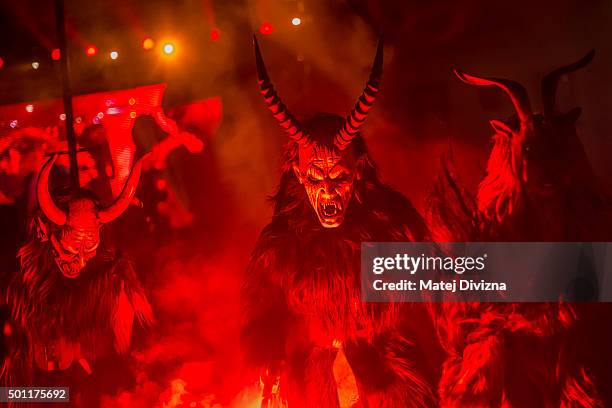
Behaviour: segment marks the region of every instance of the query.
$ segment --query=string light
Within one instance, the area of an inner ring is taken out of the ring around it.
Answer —
[[[149,37],[148,37],[144,39],[142,43],[142,48],[145,50],[150,50],[154,48],[155,43],[153,39]]]
[[[294,17],[291,21],[292,25],[294,26],[298,26],[300,25],[302,21],[301,22],[301,18],[297,17]]]
[[[261,26],[259,32],[264,35],[269,35],[273,33],[273,28],[272,24],[268,22],[264,22]]]
[[[116,51],[111,51],[109,55],[110,55],[111,60],[115,60],[119,57],[119,53]]]
[[[86,54],[88,57],[92,57],[96,55],[98,51],[96,47],[92,45],[91,45],[86,48]]]
[[[56,48],[52,50],[51,55],[52,60],[57,61],[59,61],[61,57],[61,53],[59,48]]]
[[[170,43],[167,43],[163,45],[163,50],[164,54],[169,55],[173,53],[175,49],[174,44]]]
[[[34,108],[35,107],[31,104],[27,104],[25,108],[26,112],[31,113],[33,112]]]
[[[40,65],[38,61],[34,61],[33,63],[32,61],[32,65],[31,63],[33,69],[37,70],[38,69]]]

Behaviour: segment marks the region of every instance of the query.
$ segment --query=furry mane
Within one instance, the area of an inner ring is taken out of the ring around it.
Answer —
[[[487,172],[486,176],[479,185],[477,197],[478,208],[486,220],[500,222],[514,211],[519,204],[522,191],[521,182],[521,166],[520,159],[513,150],[515,141],[510,137],[504,134],[496,133],[493,137],[494,145],[487,163]]]
[[[379,180],[374,164],[368,155],[362,137],[358,136],[350,145],[356,157],[364,162],[362,177],[354,180],[354,191],[344,221],[339,227],[331,229],[322,227],[303,187],[294,174],[292,166],[298,158],[298,144],[290,141],[284,149],[281,179],[277,192],[271,198],[274,208],[272,221],[263,230],[252,254],[243,287],[243,318],[242,341],[249,362],[255,365],[291,357],[292,371],[308,365],[308,375],[298,377],[302,383],[312,380],[318,392],[326,388],[330,367],[324,370],[328,377],[320,373],[320,357],[314,362],[293,361],[291,351],[295,347],[312,347],[316,350],[328,350],[335,338],[354,345],[359,340],[367,342],[378,357],[361,349],[351,360],[351,367],[370,361],[384,375],[380,377],[367,369],[362,373],[356,373],[363,381],[382,382],[393,391],[379,394],[375,389],[368,389],[368,398],[381,398],[375,405],[424,407],[434,398],[431,390],[412,364],[421,368],[427,364],[416,365],[416,359],[407,357],[412,345],[402,343],[392,350],[385,349],[401,336],[398,331],[407,329],[401,325],[414,317],[401,303],[361,303],[360,254],[361,242],[424,241],[430,238],[423,220],[408,199]],[[324,406],[319,401],[315,401],[313,406]],[[337,398],[334,390],[330,398]]]
[[[9,359],[3,369],[5,377],[30,373],[33,362],[34,345],[62,337],[69,341],[81,344],[83,350],[94,357],[102,350],[125,352],[129,346],[134,318],[143,326],[149,325],[153,320],[152,312],[143,289],[130,263],[116,255],[110,248],[100,245],[96,257],[89,261],[79,277],[75,279],[65,278],[56,266],[49,241],[41,242],[37,235],[36,221],[32,218],[30,226],[30,237],[17,253],[22,269],[11,278],[5,299],[11,311],[11,317],[22,340],[13,346],[13,358]]]

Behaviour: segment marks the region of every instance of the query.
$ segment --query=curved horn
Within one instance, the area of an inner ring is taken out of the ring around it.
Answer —
[[[309,142],[308,136],[302,131],[298,122],[283,103],[279,97],[268,75],[259,46],[255,34],[253,37],[259,86],[267,106],[281,126],[293,140],[300,144],[305,144]]]
[[[522,125],[531,124],[533,115],[529,98],[526,89],[520,83],[511,80],[494,78],[478,77],[467,74],[457,69],[453,69],[454,73],[459,79],[468,84],[480,86],[496,86],[504,90],[510,97],[520,121]]]
[[[37,194],[39,205],[46,217],[55,224],[60,226],[66,224],[67,216],[54,202],[49,190],[49,178],[50,172],[58,156],[53,154],[43,166],[39,174],[37,182]]]
[[[578,61],[554,70],[543,77],[541,84],[541,89],[544,117],[548,118],[554,113],[556,104],[556,93],[559,80],[562,76],[582,68],[589,64],[593,59],[595,55],[595,50],[592,50]]]
[[[127,180],[122,191],[113,204],[107,208],[99,211],[98,214],[98,218],[101,223],[107,223],[112,221],[119,217],[128,207],[136,191],[142,170],[142,166],[143,158],[140,158],[136,163],[127,179]]]
[[[365,121],[374,102],[380,86],[380,81],[382,77],[383,61],[383,41],[379,40],[375,56],[368,81],[362,94],[359,98],[354,108],[347,117],[343,126],[337,134],[334,143],[340,150],[344,150],[357,135],[361,127]]]

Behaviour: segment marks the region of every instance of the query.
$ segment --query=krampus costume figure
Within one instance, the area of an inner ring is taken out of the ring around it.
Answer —
[[[12,333],[9,342],[12,348],[3,368],[4,383],[22,386],[35,382],[39,385],[56,373],[82,368],[87,374],[92,372],[96,358],[115,352],[124,352],[129,348],[134,318],[143,325],[152,321],[151,309],[132,266],[113,251],[101,234],[103,225],[112,221],[122,214],[132,199],[140,176],[142,164],[138,161],[126,182],[123,192],[109,208],[100,208],[97,198],[90,191],[78,188],[52,197],[49,190],[49,175],[58,155],[54,155],[44,165],[39,175],[37,193],[40,208],[32,217],[29,241],[19,250],[21,269],[10,282],[6,299],[11,311]]]
[[[455,70],[456,75],[467,84],[499,87],[510,96],[517,114],[508,121],[492,120],[491,124],[496,131],[493,150],[489,159],[486,176],[479,186],[477,201],[470,198],[446,164],[432,197],[429,221],[437,239],[452,241],[588,241],[609,240],[610,207],[597,183],[575,129],[575,122],[581,111],[577,108],[563,114],[556,109],[555,99],[557,84],[561,77],[583,67],[593,59],[593,51],[579,61],[551,72],[542,80],[543,114],[533,114],[526,89],[516,81],[478,77]],[[566,303],[522,304],[449,303],[440,305],[436,317],[436,324],[449,355],[440,384],[440,398],[442,407],[468,406],[473,407],[507,406],[512,407],[602,407],[593,378],[584,366],[587,359],[585,353],[592,345],[573,343],[573,332],[585,332],[584,321],[593,306],[571,305]]]
[[[423,331],[417,334],[424,336],[426,321],[419,320],[426,314],[395,304],[367,304],[360,300],[360,244],[365,241],[419,241],[427,239],[428,234],[421,218],[406,198],[380,182],[359,130],[374,102],[382,72],[382,48],[379,44],[368,83],[356,106],[346,119],[330,114],[319,114],[301,124],[292,116],[277,95],[268,76],[256,39],[255,46],[259,84],[267,105],[291,139],[285,150],[279,190],[272,199],[275,205],[273,219],[260,235],[247,270],[243,294],[243,345],[249,362],[273,377],[280,373],[280,392],[287,399],[289,407],[425,407],[432,406],[434,399],[429,385],[432,381],[423,370],[424,360],[433,361],[432,355],[418,349],[418,339],[407,333],[410,322]],[[436,340],[432,330],[428,341]]]

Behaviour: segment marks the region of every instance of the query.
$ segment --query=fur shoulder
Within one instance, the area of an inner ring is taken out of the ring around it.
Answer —
[[[118,285],[112,312],[112,323],[115,341],[114,342],[116,351],[121,352],[126,352],[130,344],[134,320],[144,327],[150,326],[154,320],[152,309],[149,303],[143,288],[130,262],[120,257],[116,262],[113,268],[114,279]]]

